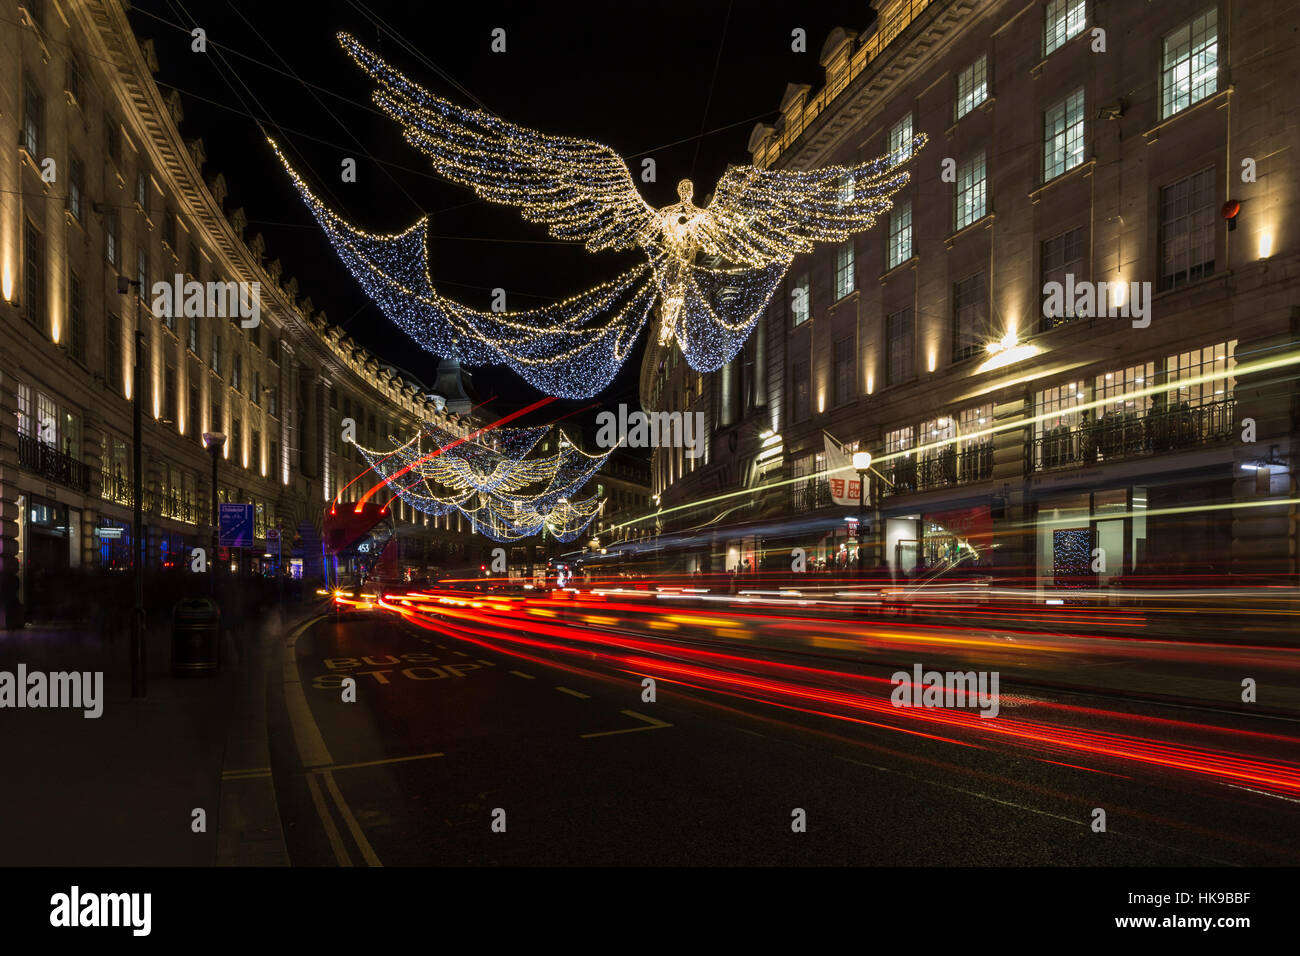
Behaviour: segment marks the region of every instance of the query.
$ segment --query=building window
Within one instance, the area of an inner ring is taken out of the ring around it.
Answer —
[[[1218,67],[1217,62],[1217,8],[1211,7],[1199,16],[1187,22],[1163,38],[1162,78],[1162,118],[1166,118],[1217,92]]]
[[[954,335],[953,350],[954,362],[984,352],[988,343],[993,340],[989,319],[988,298],[984,273],[981,272],[955,283],[953,299],[953,323]]]
[[[836,296],[837,300],[842,298],[854,291],[854,260],[853,239],[848,239],[837,248],[836,273]]]
[[[254,326],[249,330],[249,336],[252,344],[259,349],[261,348],[261,344],[260,340],[261,334],[261,324]]]
[[[199,317],[196,315],[191,315],[188,321],[188,350],[198,356],[199,328]]]
[[[261,390],[261,383],[260,370],[254,369],[253,374],[252,388],[250,400],[255,405],[260,405],[261,400],[260,396]]]
[[[36,423],[38,440],[46,444],[57,448],[58,442],[58,420],[57,409],[54,401],[49,395],[38,391],[37,396]]]
[[[1144,414],[1153,406],[1152,395],[1134,395],[1151,387],[1155,374],[1155,363],[1149,362],[1095,376],[1094,399],[1105,403],[1097,408],[1096,414],[1098,418],[1119,414]]]
[[[1084,258],[1085,250],[1085,231],[1083,227],[1076,228],[1042,242],[1040,267],[1041,281],[1040,288],[1045,289],[1048,283],[1057,282],[1065,289],[1067,275],[1073,275],[1077,281],[1086,278]],[[1073,320],[1073,302],[1067,302],[1062,316],[1041,315],[1040,329],[1045,331]]]
[[[230,449],[231,456],[236,460],[237,464],[243,464],[242,447],[242,421],[238,418],[233,418]]]
[[[1215,222],[1216,218],[1214,168],[1209,167],[1161,189],[1159,210],[1160,220],[1159,232],[1161,256],[1160,289],[1170,289],[1213,275],[1215,260]]]
[[[261,463],[260,459],[261,453],[261,434],[260,430],[255,429],[251,431],[252,449],[252,458],[255,469],[261,471]]]
[[[1050,0],[1046,7],[1044,49],[1044,56],[1049,55],[1069,40],[1081,32],[1086,22],[1086,0]]]
[[[150,286],[149,285],[148,259],[146,250],[142,247],[138,249],[137,258],[137,280],[138,284],[137,291],[139,296],[147,300]]]
[[[792,390],[793,398],[792,415],[793,421],[798,422],[808,419],[810,415],[810,394],[811,386],[809,361],[805,359],[793,362],[792,373]]]
[[[887,268],[893,269],[912,257],[912,207],[909,199],[896,204],[890,215]]]
[[[85,362],[85,356],[84,296],[82,282],[76,274],[70,272],[68,294],[68,346],[71,356],[78,361]]]
[[[216,433],[221,433],[222,429],[222,407],[219,402],[215,401],[210,404],[210,412],[209,431]]]
[[[119,167],[121,163],[121,133],[116,121],[110,116],[105,114],[105,150],[108,156]]]
[[[174,212],[169,206],[164,208],[163,221],[162,240],[174,254],[177,250],[176,231],[176,217]]]
[[[910,425],[887,432],[885,436],[885,455],[909,454],[915,445],[914,427]]]
[[[221,370],[221,338],[219,324],[215,324],[212,334],[210,364],[210,368],[219,375]]]
[[[82,423],[80,415],[69,409],[64,409],[62,415],[59,440],[60,451],[74,460],[80,460],[82,451],[81,442],[81,431]]]
[[[897,385],[912,378],[915,372],[913,311],[910,306],[889,315],[886,320],[886,385]]]
[[[200,409],[200,390],[197,384],[191,383],[188,388],[188,396],[186,428],[190,436],[201,442]]]
[[[70,53],[67,60],[66,77],[66,89],[72,96],[74,101],[79,104],[83,96],[83,72],[80,61],[76,54]]]
[[[276,365],[280,365],[280,341],[277,335],[273,335],[268,344],[269,349],[268,354],[269,361]],[[331,396],[332,407],[336,407],[336,398],[332,391]]]
[[[116,389],[123,386],[123,363],[121,319],[118,315],[111,313],[107,316],[106,331],[106,343],[105,350],[106,354],[105,373],[107,382],[110,388]]]
[[[955,215],[955,229],[959,230],[973,223],[985,215],[986,203],[986,169],[985,152],[978,155],[959,167],[958,174]]]
[[[1193,408],[1232,399],[1235,391],[1235,340],[1169,356],[1166,363],[1168,389],[1167,402],[1172,409],[1183,405]]]
[[[233,356],[232,360],[231,387],[237,391],[242,391],[242,357],[237,351]]]
[[[24,82],[23,111],[21,138],[21,145],[39,166],[42,158],[41,154],[43,117],[43,102],[32,80],[28,77]]]
[[[268,389],[268,412],[273,417],[279,417],[278,386],[273,386]]]
[[[890,128],[889,135],[888,151],[892,162],[897,163],[905,161],[911,157],[913,148],[913,130],[912,115],[910,112]]]
[[[25,318],[34,325],[40,325],[43,313],[44,261],[44,249],[43,236],[29,219],[24,222],[24,290],[23,313]]]
[[[176,368],[167,365],[164,372],[164,416],[167,421],[174,425],[179,425],[179,415],[177,377]]]
[[[833,349],[834,385],[833,402],[837,406],[853,401],[856,396],[854,385],[855,381],[854,340],[850,338],[845,338],[835,342]]]
[[[17,404],[16,411],[18,433],[23,436],[35,437],[35,430],[31,388],[27,383],[18,382],[16,389],[16,400]]]
[[[119,267],[120,246],[118,236],[118,217],[115,211],[106,212],[104,219],[105,239],[105,252],[107,260],[115,269]]]
[[[1083,163],[1084,137],[1084,92],[1082,87],[1044,113],[1044,127],[1043,178],[1045,182]]]
[[[84,165],[79,157],[73,155],[69,161],[68,195],[67,199],[68,209],[74,218],[80,222],[83,221],[84,208]]]
[[[957,432],[960,437],[960,446],[963,451],[992,443],[992,437],[987,431],[992,427],[993,411],[992,403],[965,409],[960,413]]]
[[[988,98],[987,71],[987,55],[983,54],[959,74],[957,81],[957,93],[955,118],[959,120]]]
[[[810,318],[810,291],[808,274],[806,272],[799,275],[794,282],[791,289],[791,311],[793,326],[799,326]]]
[[[148,174],[142,165],[137,171],[136,190],[136,202],[143,212],[148,213]]]
[[[273,477],[280,477],[280,470],[281,464],[280,459],[279,442],[272,439],[269,443],[270,467]]]

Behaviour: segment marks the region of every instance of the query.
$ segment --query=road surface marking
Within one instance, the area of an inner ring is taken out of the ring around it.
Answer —
[[[580,738],[591,738],[642,731],[647,730],[664,728],[673,726],[672,724],[649,717],[630,710],[622,710],[623,714],[645,722],[648,726],[637,727],[619,730],[583,734],[579,734]]]
[[[307,783],[312,799],[319,817],[323,825],[339,866],[351,867],[352,863],[333,820],[325,803],[315,776],[308,776]]]
[[[471,656],[465,652],[457,650],[457,651],[452,652],[460,656],[466,657]]]
[[[382,867],[382,864],[364,834],[337,786],[331,772],[327,771],[322,775],[334,801],[350,830],[356,843],[368,865],[372,867]]]
[[[560,692],[573,696],[580,699],[590,699],[590,695],[585,694],[562,686],[556,686],[555,689]]]
[[[485,666],[496,666],[494,663],[483,659],[476,659],[477,662]]]
[[[441,757],[446,755],[440,752],[400,757],[379,759],[377,760],[308,768],[306,772],[310,774],[321,774],[339,770],[360,768]]]
[[[516,670],[512,670],[510,673],[525,679],[537,679],[533,676],[525,673],[521,671]]]
[[[287,638],[283,666],[284,692],[294,737],[301,763],[305,767],[330,765],[334,762],[311,712],[298,672],[296,649],[296,642],[306,629],[322,618],[314,618],[295,629]]]

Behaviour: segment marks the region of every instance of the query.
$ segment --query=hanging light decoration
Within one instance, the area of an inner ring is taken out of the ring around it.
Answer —
[[[467,441],[435,423],[427,422],[415,437],[386,451],[356,445],[371,467],[385,481],[397,497],[416,510],[437,516],[458,512],[471,522],[471,529],[498,541],[513,541],[546,531],[565,542],[576,539],[594,519],[604,502],[598,495],[575,501],[573,497],[601,467],[613,450],[593,455],[582,450],[558,429],[555,453],[536,451],[551,427],[495,428],[479,440]]]
[[[641,249],[649,261],[578,295],[541,308],[515,312],[482,312],[441,296],[432,286],[428,256],[428,216],[398,235],[374,235],[355,228],[324,205],[271,142],[307,204],[345,264],[384,313],[427,350],[471,365],[507,364],[531,384],[552,395],[574,399],[594,395],[611,382],[657,303],[660,344],[676,341],[692,369],[713,372],[735,356],[770,301],[796,254],[811,252],[814,242],[839,242],[871,226],[910,176],[901,168],[925,142],[924,134],[871,163],[806,170],[766,170],[751,166],[729,167],[705,208],[695,206],[691,180],[678,183],[679,202],[657,210],[641,199],[626,163],[611,148],[591,141],[536,132],[482,111],[462,108],[421,88],[345,33],[338,35],[343,47],[377,84],[373,101],[401,125],[405,139],[428,157],[436,171],[489,201],[516,206],[527,220],[544,224],[554,237],[582,242],[589,251]]]

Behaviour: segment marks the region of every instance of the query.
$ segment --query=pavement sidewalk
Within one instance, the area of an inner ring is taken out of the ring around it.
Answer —
[[[248,764],[266,749],[266,663],[286,629],[319,612],[314,602],[274,608],[223,638],[221,670],[212,678],[172,678],[170,623],[152,626],[147,636],[148,687],[145,699],[131,698],[129,635],[103,638],[97,630],[44,627],[0,632],[0,671],[15,672],[20,662],[31,672],[103,671],[103,713],[93,720],[74,709],[0,708],[0,866],[202,865],[231,864],[288,865],[266,759]],[[239,799],[232,799],[223,770],[267,769],[254,788],[238,780]],[[197,810],[202,810],[206,825],[197,833]]]

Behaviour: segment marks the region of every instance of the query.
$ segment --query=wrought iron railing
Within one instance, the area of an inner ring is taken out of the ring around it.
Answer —
[[[84,463],[33,436],[19,434],[18,438],[20,467],[36,473],[47,480],[84,493],[90,489],[90,470]]]
[[[921,491],[986,480],[993,476],[993,446],[990,441],[958,449],[954,443],[932,451],[918,460],[914,455],[888,462],[882,470],[885,480],[882,494],[886,495]]]
[[[811,510],[832,505],[833,501],[827,479],[823,473],[815,476],[806,476],[803,480],[797,481],[790,486],[790,503],[793,510],[798,511]]]
[[[1184,449],[1227,440],[1235,434],[1235,398],[1195,406],[1184,403],[1152,409],[1143,415],[1132,412],[1111,413],[1094,420],[1086,418],[1076,427],[1062,426],[1047,430],[1026,446],[1026,470],[1031,472],[1082,464],[1090,464]]]

